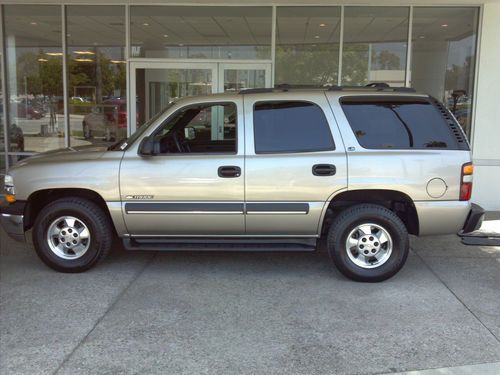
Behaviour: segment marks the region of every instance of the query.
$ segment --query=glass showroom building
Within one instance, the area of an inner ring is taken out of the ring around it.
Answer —
[[[173,100],[182,96],[235,91],[243,88],[268,87],[279,84],[316,85],[365,85],[371,82],[385,82],[393,86],[407,86],[432,95],[445,103],[461,124],[471,143],[476,167],[474,200],[490,210],[500,210],[500,197],[497,191],[500,186],[500,70],[497,66],[500,61],[500,2],[494,0],[416,1],[374,1],[362,6],[355,1],[292,1],[212,1],[108,0],[6,1],[0,7],[1,31],[1,86],[0,171],[7,169],[17,161],[35,153],[71,146],[110,143],[129,134]]]

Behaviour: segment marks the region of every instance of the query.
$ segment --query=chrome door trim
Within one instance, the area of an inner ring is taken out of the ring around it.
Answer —
[[[247,210],[246,214],[251,215],[257,215],[261,214],[266,215],[307,215],[308,213],[309,212],[299,211],[252,211],[248,212]]]
[[[235,202],[126,202],[124,207],[127,214],[196,214],[200,213],[203,214],[244,214],[244,204]]]
[[[127,214],[219,214],[223,215],[232,214],[236,214],[240,215],[244,212],[242,211],[128,211]]]
[[[134,201],[136,202],[125,202],[124,209],[126,214],[248,214],[253,215],[257,214],[286,215],[290,214],[303,215],[309,214],[310,204],[303,202],[249,202],[245,203],[233,202],[153,202]]]
[[[249,214],[309,214],[309,203],[297,202],[246,202],[246,213]]]

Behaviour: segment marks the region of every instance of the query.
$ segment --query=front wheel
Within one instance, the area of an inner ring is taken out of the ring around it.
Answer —
[[[327,244],[329,254],[337,268],[347,277],[357,281],[376,282],[385,280],[393,276],[403,267],[409,252],[409,242],[408,233],[404,224],[396,214],[384,207],[373,204],[358,204],[350,207],[341,212],[333,221],[329,230]]]
[[[33,230],[33,241],[37,254],[46,265],[60,272],[83,272],[94,266],[108,254],[111,247],[113,232],[108,218],[101,208],[91,201],[79,198],[64,198],[55,201],[46,206],[39,214],[36,219]]]

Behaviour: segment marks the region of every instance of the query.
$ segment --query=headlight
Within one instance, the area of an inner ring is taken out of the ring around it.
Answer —
[[[14,203],[16,201],[15,194],[15,190],[13,177],[9,175],[5,175],[4,178],[4,186],[5,200],[10,203]]]

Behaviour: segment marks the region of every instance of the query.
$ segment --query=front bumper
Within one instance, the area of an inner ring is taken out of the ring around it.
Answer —
[[[1,203],[0,207],[0,224],[9,236],[17,241],[22,242],[26,241],[25,237],[24,226],[24,210],[26,202],[22,201],[18,201],[12,204]]]
[[[484,218],[485,214],[485,210],[480,206],[476,204],[472,203],[471,206],[471,210],[470,210],[464,225],[462,229],[461,233],[469,233],[474,231],[480,228]]]

